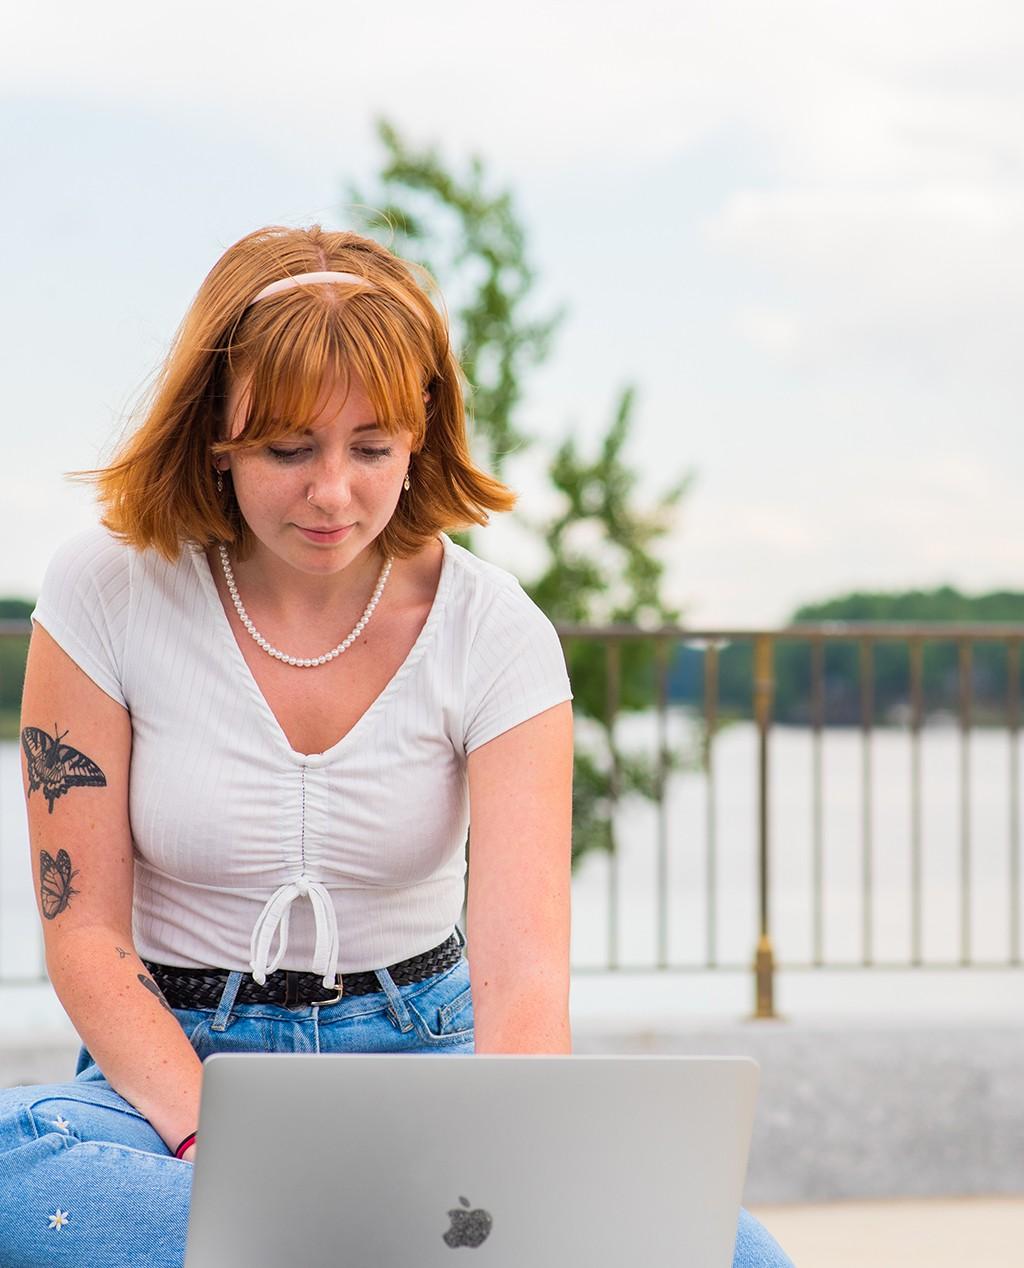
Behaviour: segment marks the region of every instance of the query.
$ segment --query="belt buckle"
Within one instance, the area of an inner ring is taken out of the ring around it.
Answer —
[[[342,998],[344,990],[342,976],[339,972],[336,976],[336,993],[332,998],[311,1001],[311,1003],[320,1006],[330,1005],[339,1002]]]

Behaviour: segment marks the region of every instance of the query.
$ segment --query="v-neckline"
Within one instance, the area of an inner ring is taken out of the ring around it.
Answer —
[[[404,659],[380,692],[341,738],[321,753],[305,754],[293,748],[278,719],[254,676],[238,642],[216,585],[205,550],[198,546],[191,547],[201,585],[215,609],[214,621],[218,628],[218,636],[229,644],[228,652],[258,708],[262,712],[277,740],[292,760],[303,766],[319,766],[328,764],[383,706],[421,657],[432,637],[446,605],[452,569],[450,559],[453,543],[443,531],[439,535],[443,548],[441,570],[433,600],[426,619],[414,643]]]

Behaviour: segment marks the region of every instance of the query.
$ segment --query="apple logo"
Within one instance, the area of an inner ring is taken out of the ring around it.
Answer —
[[[459,1200],[463,1209],[457,1208],[449,1210],[448,1214],[452,1222],[451,1228],[443,1235],[443,1239],[448,1246],[454,1248],[462,1246],[475,1248],[482,1244],[491,1231],[492,1219],[490,1213],[482,1209],[469,1210],[470,1204],[466,1198],[460,1196]]]

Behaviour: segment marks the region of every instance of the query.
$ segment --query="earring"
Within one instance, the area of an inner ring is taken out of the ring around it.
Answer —
[[[408,473],[407,471],[404,481],[403,487],[406,492],[410,489],[410,482]]]
[[[221,469],[216,468],[217,473],[216,486],[218,494],[222,494],[224,485]]]

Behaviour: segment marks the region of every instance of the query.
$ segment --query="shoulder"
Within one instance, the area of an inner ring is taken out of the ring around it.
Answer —
[[[510,572],[478,556],[452,540],[447,534],[441,534],[445,552],[445,566],[450,566],[455,574],[465,583],[483,590],[498,590],[521,586],[518,579]]]
[[[92,525],[63,540],[52,553],[47,567],[45,584],[57,581],[62,587],[88,585],[106,588],[127,580],[131,565],[132,548],[117,538],[101,525]]]
[[[119,704],[126,705],[123,683],[123,668],[132,586],[132,549],[99,525],[78,532],[63,541],[51,556],[31,619],[43,628],[95,683]]]
[[[192,568],[192,547],[184,546],[176,561],[169,563],[152,549],[140,550],[117,536],[100,523],[79,531],[61,541],[51,555],[44,574],[39,601],[40,608],[72,605],[76,602],[100,601],[106,608],[127,605],[129,593],[162,577]]]
[[[556,628],[512,573],[446,540],[446,566],[452,566],[451,589],[454,618],[449,624],[453,642],[464,652],[465,700],[462,741],[466,754],[539,713],[573,698],[563,653]]]
[[[479,557],[445,536],[445,567],[451,569],[450,591],[456,610],[475,629],[479,628],[500,630],[506,633],[541,625],[553,628],[547,617],[528,595],[515,575],[500,566]]]
[[[549,617],[534,601],[512,573],[446,540],[446,565],[453,568],[449,589],[450,629],[459,631],[471,682],[491,682],[498,673],[515,671],[512,676],[528,674],[548,681],[557,680],[561,688],[567,682],[564,657],[558,633]]]

